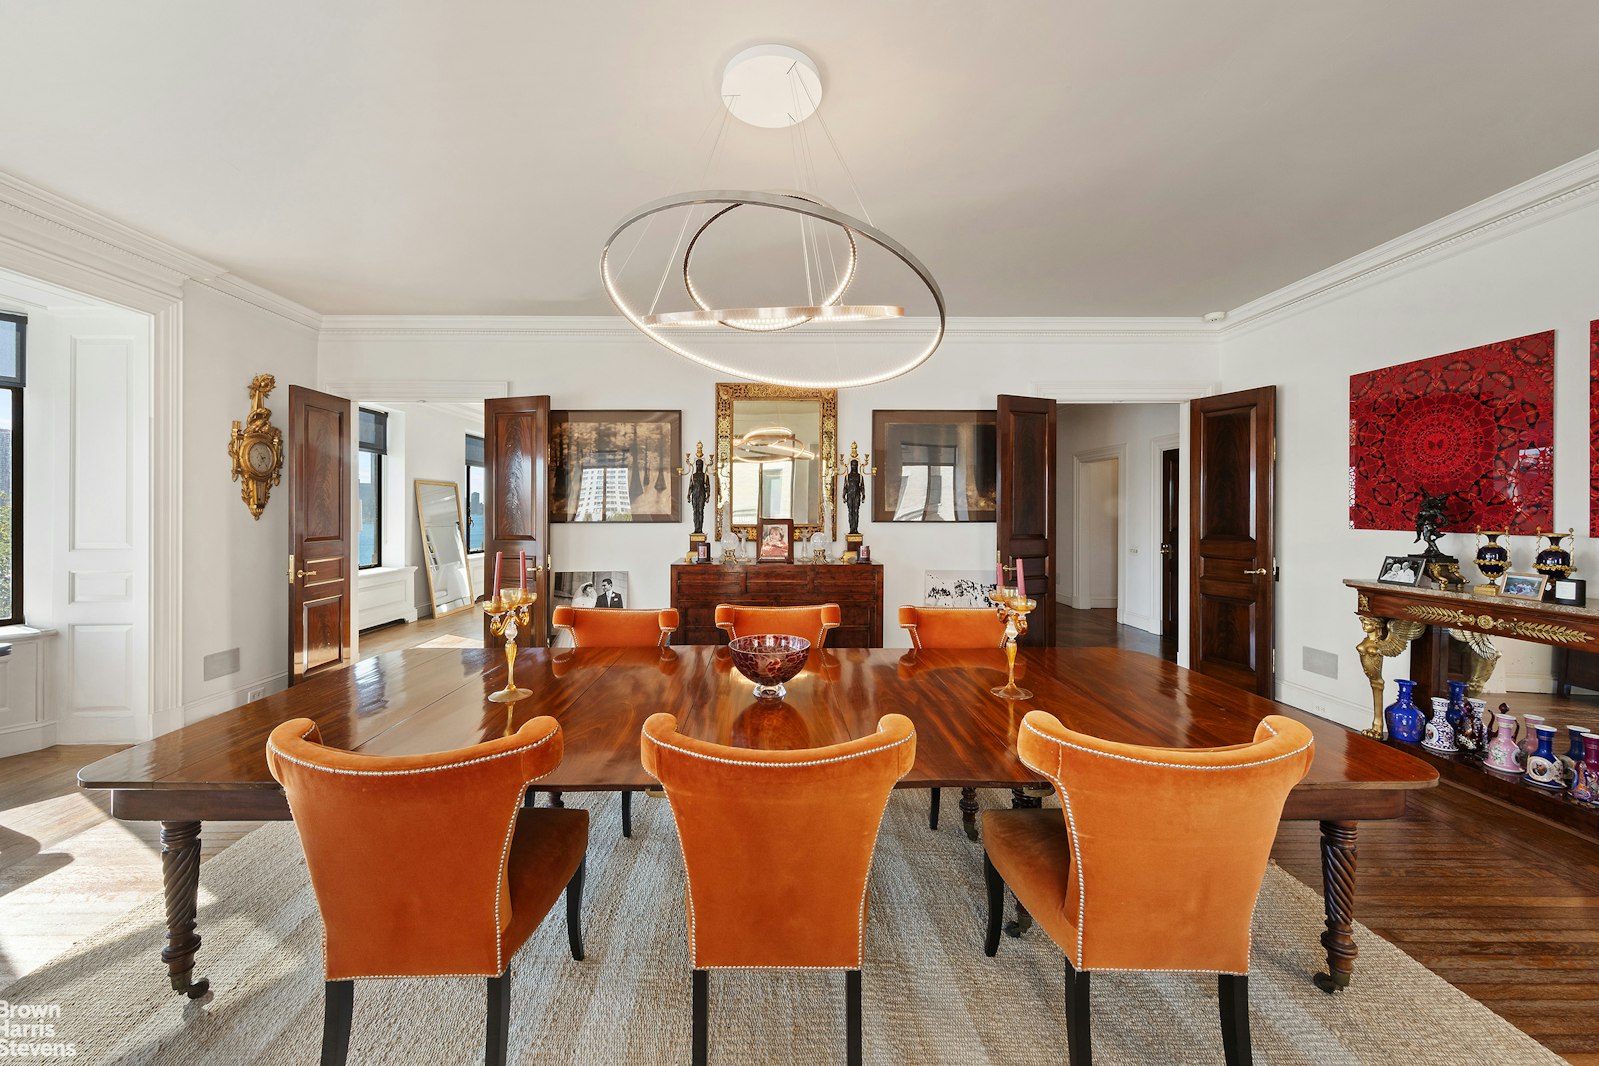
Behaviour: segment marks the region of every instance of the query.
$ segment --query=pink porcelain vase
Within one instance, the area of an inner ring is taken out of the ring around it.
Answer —
[[[1514,716],[1501,712],[1495,719],[1496,733],[1485,749],[1485,765],[1490,769],[1512,774],[1519,774],[1523,771],[1522,760],[1522,752],[1516,738],[1518,723]]]

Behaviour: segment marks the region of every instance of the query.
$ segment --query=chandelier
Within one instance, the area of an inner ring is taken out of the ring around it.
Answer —
[[[815,64],[804,54],[786,46],[762,45],[738,53],[723,71],[721,120],[704,170],[708,177],[725,145],[729,118],[771,130],[787,129],[796,188],[780,190],[711,189],[668,196],[637,208],[621,220],[605,242],[600,264],[602,283],[615,308],[635,327],[667,350],[708,368],[744,379],[789,386],[839,388],[869,385],[900,376],[925,362],[939,346],[945,333],[945,305],[938,284],[923,263],[899,242],[873,225],[820,109],[821,79]],[[813,126],[819,127],[856,199],[862,218],[839,210],[819,194]],[[709,245],[736,250],[714,286],[696,268]],[[780,290],[779,299],[756,302],[725,297],[746,282]],[[769,228],[757,239],[716,236],[746,218]],[[869,287],[873,296],[855,303],[851,293]]]

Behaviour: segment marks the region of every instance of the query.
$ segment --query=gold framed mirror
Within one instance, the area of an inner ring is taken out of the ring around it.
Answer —
[[[795,539],[807,538],[825,527],[829,541],[837,538],[834,467],[837,453],[837,390],[726,382],[716,384],[718,495],[715,522],[716,539],[728,528],[741,535],[752,535],[760,519],[792,519]]]
[[[427,576],[434,618],[472,607],[474,601],[468,564],[458,486],[456,482],[416,479],[414,485],[417,510],[422,538],[422,559]]]

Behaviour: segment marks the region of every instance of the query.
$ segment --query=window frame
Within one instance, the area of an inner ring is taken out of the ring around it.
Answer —
[[[14,376],[0,376],[0,391],[7,394],[12,405],[11,490],[11,598],[9,614],[0,617],[0,625],[24,625],[23,597],[24,587],[24,402],[26,359],[27,316],[0,311],[0,319],[16,325],[16,364]]]
[[[477,454],[486,457],[484,451],[486,444],[485,438],[474,434],[466,434],[463,510],[465,515],[465,541],[468,556],[485,554],[487,544],[486,535],[482,546],[473,551],[472,546],[473,525],[470,499],[472,488],[472,469],[476,468],[483,472],[484,491],[486,496],[486,463],[481,459],[475,462],[472,458],[472,442],[477,441]],[[486,497],[483,523],[486,527]]]
[[[386,456],[387,424],[387,412],[358,407],[358,455],[363,452],[372,455],[373,469],[373,482],[375,493],[374,552],[373,561],[369,563],[362,561],[359,555],[360,547],[360,536],[356,538],[357,570],[374,569],[383,566],[384,461]],[[378,424],[382,427],[383,446],[370,445],[361,439],[360,424],[362,414],[376,415]],[[356,473],[358,485],[360,480],[359,461]]]

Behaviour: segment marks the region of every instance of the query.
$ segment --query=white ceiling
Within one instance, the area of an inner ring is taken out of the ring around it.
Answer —
[[[946,0],[698,0],[694,4],[279,0],[267,5],[178,0],[12,0],[0,39],[0,168],[160,237],[323,313],[591,314],[611,311],[597,283],[597,254],[613,223],[637,203],[699,185],[723,62],[742,47],[768,39],[805,48],[823,69],[824,111],[877,224],[915,251],[939,277],[952,315],[1192,315],[1234,307],[1599,147],[1599,8],[1590,0],[1216,0],[1050,1],[979,4]],[[735,128],[715,185],[793,186],[787,133]],[[830,198],[851,209],[845,185]]]

